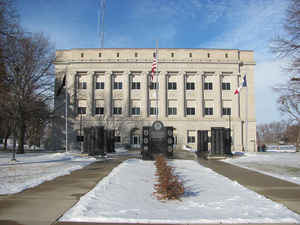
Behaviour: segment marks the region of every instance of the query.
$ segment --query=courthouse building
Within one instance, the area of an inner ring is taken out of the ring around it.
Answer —
[[[55,99],[55,105],[58,118],[55,123],[56,147],[60,148],[65,146],[65,100],[67,98],[68,148],[79,149],[78,136],[83,136],[83,128],[93,126],[103,126],[116,131],[116,141],[121,144],[129,144],[133,147],[139,147],[141,143],[141,131],[143,126],[149,126],[157,119],[162,121],[165,126],[174,126],[175,141],[178,147],[187,145],[195,149],[197,148],[197,130],[209,130],[209,136],[211,127],[220,127],[231,128],[232,142],[232,150],[239,150],[256,151],[256,128],[254,78],[254,68],[255,64],[253,51],[232,49],[159,49],[157,59],[158,63],[156,75],[151,80],[151,69],[156,49],[80,49],[60,50],[56,52],[57,58],[55,63],[56,75],[56,93],[62,85],[65,76],[65,85],[59,95]],[[247,78],[247,89],[243,87],[238,95],[233,92],[239,87],[245,74]]]

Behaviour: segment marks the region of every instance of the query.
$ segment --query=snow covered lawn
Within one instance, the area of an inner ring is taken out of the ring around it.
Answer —
[[[153,194],[156,181],[155,175],[155,167],[152,161],[144,161],[136,159],[131,159],[124,162],[113,170],[108,176],[98,183],[96,187],[80,199],[76,205],[64,214],[60,221],[110,222],[127,223],[300,223],[300,215],[294,213],[285,207],[251,191],[231,180],[216,173],[211,170],[200,165],[196,161],[182,160],[169,161],[176,168],[175,172],[183,179],[187,192],[180,202],[175,200],[164,202],[157,200]]]
[[[72,171],[80,169],[88,165],[97,159],[90,157],[82,157],[77,154],[67,153],[27,153],[23,155],[16,155],[18,162],[11,162],[12,154],[10,153],[5,153],[1,152],[0,155],[0,194],[11,194],[16,193],[29,188],[34,187],[46,181],[51,180],[59,176],[70,174]]]
[[[263,153],[262,151],[258,153],[247,153],[241,157],[233,158],[224,160],[225,162],[245,168],[246,168],[262,173],[276,177],[282,179],[295,183],[300,184],[300,152],[294,153],[285,153],[267,152]]]

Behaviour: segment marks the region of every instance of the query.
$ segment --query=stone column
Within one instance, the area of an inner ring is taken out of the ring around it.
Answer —
[[[166,113],[167,101],[166,103],[167,95],[167,75],[165,71],[161,71],[160,70],[158,79],[159,81],[159,105],[158,103],[159,111],[159,117],[164,118],[166,117]]]
[[[130,71],[124,71],[123,80],[124,85],[123,96],[123,106],[124,106],[122,114],[127,117],[129,117],[131,114],[131,101],[130,103],[131,97],[131,86],[132,76]]]
[[[141,87],[143,94],[142,93],[143,99],[142,104],[143,102],[142,109],[143,114],[142,112],[143,117],[148,117],[149,115],[149,75],[147,71],[143,71],[141,75],[142,77]]]
[[[105,74],[105,81],[104,98],[105,112],[104,112],[106,116],[110,117],[112,114],[112,71],[106,71]]]
[[[195,90],[197,98],[196,101],[198,112],[196,112],[196,114],[197,118],[202,119],[203,119],[203,106],[204,102],[203,97],[203,83],[202,72],[197,72],[195,76],[196,76]]]
[[[222,92],[221,94],[222,90],[221,87],[222,77],[221,79],[222,73],[218,73],[217,72],[216,77],[217,78],[215,84],[216,84],[214,89],[215,89],[214,91],[216,98],[217,101],[215,102],[217,107],[216,108],[216,112],[215,114],[217,119],[220,119],[222,116]]]
[[[182,94],[178,100],[178,111],[179,117],[185,117],[186,100],[185,97],[185,74],[182,70],[178,75],[179,77],[178,90],[179,88],[178,92]]]
[[[94,73],[93,71],[89,71],[87,74],[88,78],[87,85],[87,104],[88,108],[87,113],[88,116],[93,117],[94,115]]]

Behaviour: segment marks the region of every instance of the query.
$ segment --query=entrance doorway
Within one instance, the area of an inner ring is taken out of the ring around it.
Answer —
[[[141,147],[141,133],[140,129],[136,128],[133,128],[131,131],[131,135],[130,140],[131,148],[135,148],[136,149]]]

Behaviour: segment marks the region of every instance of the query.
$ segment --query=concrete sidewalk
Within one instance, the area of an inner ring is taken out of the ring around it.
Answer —
[[[34,188],[28,189],[20,193],[11,195],[0,195],[0,225],[49,225],[55,223],[57,219],[61,217],[64,213],[66,211],[74,205],[79,199],[82,196],[92,189],[101,179],[109,174],[111,170],[129,157],[119,157],[117,158],[93,163],[82,169],[74,171],[69,175],[59,177],[51,181],[46,182]]]
[[[300,214],[300,185],[299,185],[286,181],[270,176],[236,166],[223,162],[224,161],[212,160],[198,159],[199,163],[204,166],[207,167],[220,174],[227,177],[232,180],[237,182],[251,190],[252,190],[276,202],[280,203],[284,205],[291,210],[299,214]]]

